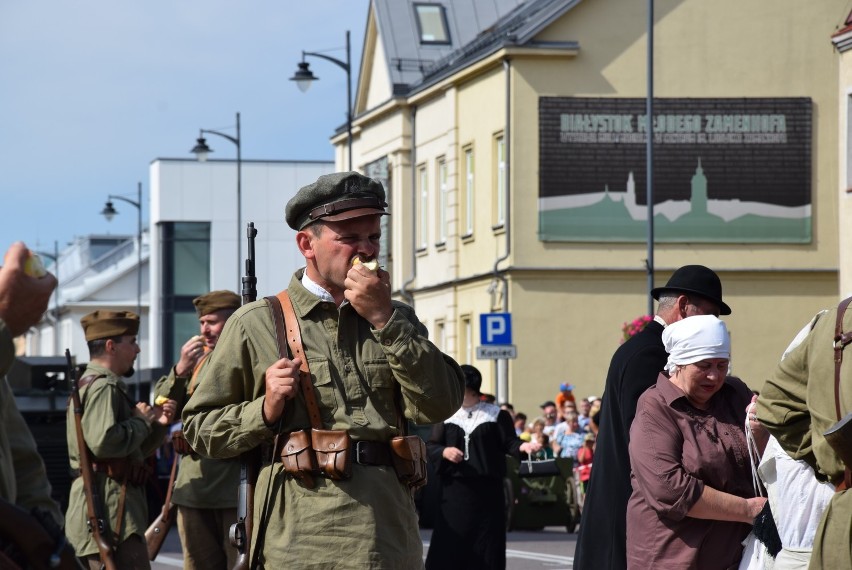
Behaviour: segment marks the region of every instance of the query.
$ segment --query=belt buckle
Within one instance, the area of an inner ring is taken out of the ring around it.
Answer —
[[[354,459],[357,464],[361,465],[365,465],[361,460],[362,448],[361,444],[364,442],[360,441],[360,440],[355,442],[355,455]]]

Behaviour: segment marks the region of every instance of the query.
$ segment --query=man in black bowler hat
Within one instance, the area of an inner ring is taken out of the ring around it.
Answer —
[[[716,316],[731,314],[731,308],[723,302],[721,281],[714,271],[702,265],[687,265],[676,270],[665,286],[652,289],[651,294],[659,303],[655,318],[643,330],[626,341],[617,349],[611,360],[602,401],[601,418],[589,488],[585,499],[573,567],[577,569],[626,569],[626,506],[632,490],[630,480],[630,466],[628,453],[629,431],[635,414],[637,399],[646,389],[654,384],[668,357],[661,338],[665,326],[691,316],[712,314]]]
[[[254,558],[265,568],[341,568],[402,569],[423,567],[423,549],[410,490],[398,477],[391,439],[399,435],[406,419],[422,425],[442,422],[460,408],[466,379],[458,364],[427,339],[427,331],[410,306],[391,299],[390,274],[373,264],[380,253],[381,217],[387,214],[384,190],[379,182],[353,171],[325,175],[301,189],[286,205],[285,217],[307,266],[295,273],[286,291],[295,311],[285,318],[287,331],[300,330],[303,349],[279,358],[275,324],[265,299],[244,305],[230,317],[184,411],[184,432],[192,448],[201,455],[225,459],[273,442],[277,432],[290,443],[279,447],[292,471],[284,473],[279,453],[265,456],[276,464],[261,468],[254,505],[269,501],[253,528],[257,529]],[[319,430],[347,431],[331,465],[322,461],[309,480],[302,472],[310,469],[309,457],[323,435]],[[291,444],[304,430],[312,434],[312,444]],[[301,365],[309,365],[308,383],[299,383]],[[300,456],[303,468],[293,475],[293,456]],[[277,297],[287,305],[282,291]]]

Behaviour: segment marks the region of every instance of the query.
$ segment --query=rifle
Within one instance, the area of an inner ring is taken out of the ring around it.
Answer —
[[[179,454],[173,450],[173,462],[165,500],[160,514],[151,524],[145,532],[145,537],[147,545],[149,560],[155,560],[174,521],[174,517],[171,514],[172,505],[171,501],[179,459]]]
[[[230,527],[229,537],[232,545],[237,548],[239,553],[233,570],[248,570],[250,562],[251,546],[251,540],[253,528],[252,519],[254,508],[254,492],[260,466],[260,450],[256,448],[241,454],[240,479],[238,494],[237,522]],[[245,265],[246,275],[242,277],[242,303],[247,304],[256,300],[257,292],[256,287],[257,279],[255,273],[255,238],[257,234],[253,222],[248,222],[247,227],[248,250]]]
[[[21,508],[0,498],[0,537],[15,546],[8,554],[15,560],[4,556],[0,559],[0,568],[8,569],[29,568],[37,570],[52,568],[63,570],[81,570],[73,549],[67,541],[61,529],[47,513],[37,515],[28,513]],[[55,527],[53,533],[46,524]],[[0,549],[0,555],[4,554]]]
[[[255,301],[257,296],[257,292],[256,288],[257,280],[255,272],[255,240],[257,232],[252,221],[247,224],[247,238],[248,246],[247,257],[245,261],[245,276],[242,277],[242,304],[246,304]]]
[[[72,390],[70,402],[73,406],[79,458],[79,469],[83,482],[87,508],[87,525],[98,548],[99,554],[105,570],[117,570],[113,557],[113,549],[104,536],[106,527],[101,510],[101,500],[93,479],[93,473],[88,448],[83,435],[82,422],[83,410],[79,390],[79,374],[74,373],[70,350],[65,350],[67,376],[71,382]]]

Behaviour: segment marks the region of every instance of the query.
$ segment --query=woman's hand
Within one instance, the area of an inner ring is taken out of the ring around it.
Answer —
[[[460,449],[453,447],[445,447],[442,453],[442,457],[448,461],[453,463],[457,463],[461,462],[464,457],[463,453]]]
[[[754,519],[758,516],[763,509],[768,498],[762,497],[756,497],[746,500],[749,513],[750,517],[750,524],[753,524]]]
[[[520,447],[519,450],[530,455],[537,452],[542,448],[541,444],[537,441],[524,442]]]
[[[754,395],[750,403],[746,409],[747,418],[749,427],[753,435],[760,455],[762,456],[769,438],[769,433],[759,420],[756,414],[756,404],[758,396]]]

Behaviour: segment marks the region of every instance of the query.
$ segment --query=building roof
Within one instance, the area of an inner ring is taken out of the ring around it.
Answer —
[[[532,41],[536,35],[581,1],[578,0],[454,0],[445,4],[433,3],[444,7],[450,43],[443,44],[421,43],[419,34],[415,5],[425,3],[412,0],[374,0],[373,7],[378,33],[385,55],[394,95],[411,94],[491,54],[507,45],[550,48],[559,47],[576,49],[576,42],[540,43]]]

